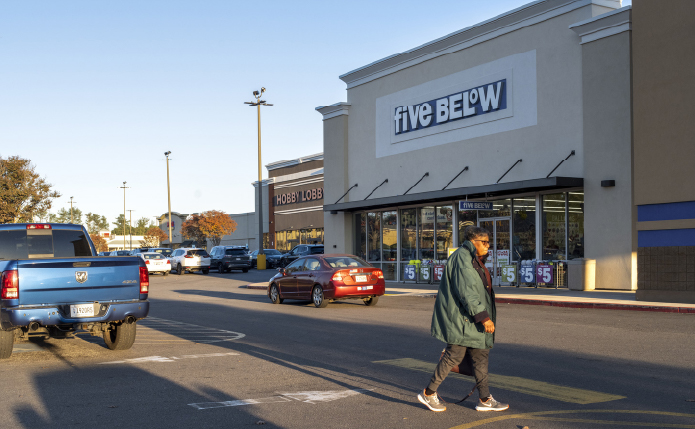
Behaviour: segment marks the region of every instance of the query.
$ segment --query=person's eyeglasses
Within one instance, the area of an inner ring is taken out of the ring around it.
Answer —
[[[488,247],[490,246],[490,242],[489,240],[485,241],[487,240],[474,240],[472,241],[477,241],[481,242],[484,246],[488,246]]]

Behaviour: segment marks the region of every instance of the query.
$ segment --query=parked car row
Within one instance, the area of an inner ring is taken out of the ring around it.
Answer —
[[[108,252],[100,252],[97,256],[140,256],[153,253],[161,255],[166,262],[170,264],[168,271],[173,270],[180,274],[186,271],[192,272],[199,271],[206,275],[212,267],[220,273],[229,272],[233,270],[240,270],[247,273],[249,269],[257,267],[258,249],[248,254],[245,246],[214,246],[208,254],[204,249],[194,248],[182,248],[174,250],[167,248],[149,248],[145,247],[132,250],[119,250]],[[296,245],[290,252],[284,254],[275,249],[263,249],[266,256],[266,268],[285,267],[302,256],[323,254],[325,246],[317,244],[312,245],[306,244]],[[159,270],[160,258],[150,257],[144,260],[151,260],[153,267],[156,263]]]

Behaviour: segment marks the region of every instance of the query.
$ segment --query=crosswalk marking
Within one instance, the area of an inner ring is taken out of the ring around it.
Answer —
[[[153,344],[185,342],[205,343],[206,344],[227,341],[237,340],[246,336],[243,333],[208,327],[171,320],[153,317],[149,317],[138,322],[139,328],[135,344]]]
[[[489,374],[489,385],[498,388],[513,391],[575,404],[588,404],[605,402],[623,399],[626,397],[600,392],[575,388],[519,377],[494,374]],[[437,363],[428,362],[410,358],[377,361],[373,362],[388,365],[429,373],[433,373]],[[474,382],[473,377],[465,376],[453,372],[450,376],[469,380]]]

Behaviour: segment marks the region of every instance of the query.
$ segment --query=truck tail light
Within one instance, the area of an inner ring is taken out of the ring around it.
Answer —
[[[27,230],[40,229],[51,229],[51,225],[47,224],[28,224],[26,227]]]
[[[139,267],[140,289],[140,294],[148,294],[149,284],[149,276],[148,269],[145,267]]]
[[[1,282],[1,299],[18,299],[18,272],[15,270],[7,270],[2,273]]]

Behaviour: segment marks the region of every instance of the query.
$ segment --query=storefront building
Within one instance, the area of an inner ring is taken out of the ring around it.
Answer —
[[[695,94],[693,80],[695,40],[693,30],[695,26],[695,2],[688,0],[673,0],[666,2],[636,1],[634,5],[633,55],[635,207],[638,218],[637,228],[638,246],[638,280],[637,299],[648,301],[681,302],[695,303],[695,182],[692,178],[695,161],[695,127],[693,101]]]
[[[324,175],[323,164],[323,153],[290,160],[277,161],[266,165],[269,178],[262,181],[263,191],[264,236],[265,248],[274,248],[282,252],[287,252],[297,245],[302,244],[323,244],[324,238],[324,217],[323,213],[324,195],[323,179]],[[258,182],[254,182],[256,201],[256,211],[258,208],[258,194],[257,190]]]
[[[467,225],[478,225],[492,232],[491,258],[497,266],[504,262],[595,260],[595,288],[632,290],[636,288],[637,241],[634,226],[631,115],[631,9],[616,0],[551,0],[534,2],[489,20],[341,75],[347,86],[347,102],[316,108],[323,116],[324,131],[325,179],[324,223],[326,252],[354,253],[383,268],[388,280],[402,280],[405,267],[413,260],[443,264],[450,250],[463,243],[463,231]]]

